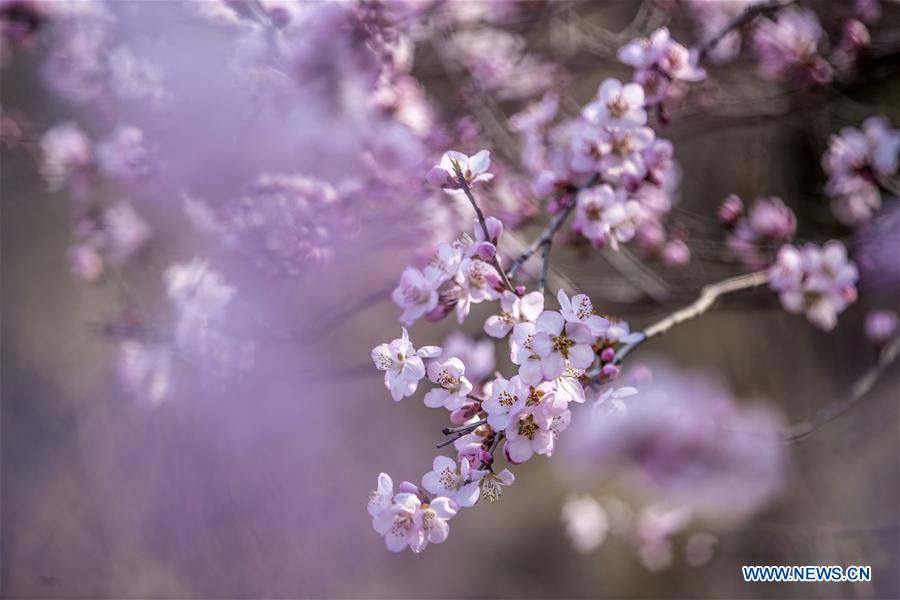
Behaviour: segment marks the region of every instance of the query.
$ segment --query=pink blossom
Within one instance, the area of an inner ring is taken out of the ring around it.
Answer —
[[[500,295],[499,291],[501,284],[500,276],[493,266],[484,261],[474,258],[466,258],[462,262],[454,280],[458,286],[458,299],[456,305],[457,322],[462,323],[470,311],[472,304],[477,304],[487,300],[496,300]]]
[[[577,369],[586,369],[594,362],[594,355],[591,345],[596,339],[588,325],[578,322],[569,322],[557,311],[544,311],[535,322],[535,332],[531,342],[534,352],[540,359],[540,366],[543,377],[549,380],[560,376],[565,372],[567,364]]]
[[[470,470],[469,461],[465,458],[460,458],[459,467],[454,459],[441,455],[434,457],[433,464],[433,469],[424,475],[422,479],[422,487],[427,491],[438,496],[445,496],[451,499],[460,507],[471,507],[478,501],[480,493],[480,484],[479,480],[485,472]]]
[[[900,151],[900,130],[892,129],[884,116],[874,116],[864,121],[861,129],[847,127],[831,137],[828,148],[822,159],[823,168],[829,176],[825,191],[833,198],[832,209],[838,219],[849,225],[856,225],[866,222],[881,205],[881,194],[878,188],[879,182],[895,176],[898,169],[898,155]]]
[[[832,240],[820,247],[810,243],[799,249],[785,244],[779,251],[776,262],[770,269],[770,287],[779,293],[782,306],[790,313],[804,313],[808,320],[824,330],[832,330],[836,324],[838,314],[856,299],[857,294],[855,286],[858,276],[858,269],[847,257],[846,249],[840,241]]]
[[[450,358],[442,361],[435,361],[428,365],[427,372],[429,380],[441,387],[431,390],[424,396],[424,403],[429,407],[434,408],[443,407],[451,412],[466,403],[468,394],[472,392],[473,386],[464,375],[466,367],[462,361],[457,358]]]
[[[387,548],[393,552],[399,552],[408,546],[415,554],[425,549],[429,543],[439,544],[446,540],[449,532],[448,520],[456,514],[457,509],[449,498],[439,497],[424,504],[416,494],[402,492],[393,496],[392,504],[378,513],[374,518],[373,527],[380,534],[384,535]]]
[[[486,470],[481,472],[479,481],[481,494],[481,498],[487,500],[492,503],[498,501],[502,493],[502,488],[507,487],[513,484],[515,480],[513,473],[508,469],[504,469],[497,473]]]
[[[416,350],[410,340],[406,329],[404,326],[401,338],[396,339],[389,343],[381,344],[372,349],[371,357],[377,369],[385,372],[384,385],[391,393],[392,397],[396,402],[415,393],[419,381],[425,377],[426,371],[423,359],[428,358],[434,358],[441,355],[442,349],[436,346],[425,346]]]
[[[413,267],[406,267],[403,272],[398,287],[394,289],[391,295],[393,302],[403,310],[400,319],[403,324],[410,325],[437,306],[438,296],[435,283],[428,280],[422,272]]]
[[[427,176],[427,181],[433,185],[438,185],[447,190],[457,190],[461,189],[458,172],[469,186],[481,181],[489,181],[494,177],[488,170],[490,166],[490,153],[486,150],[482,150],[471,157],[456,151],[448,151],[444,153],[439,164],[431,169]]]
[[[595,337],[601,336],[605,334],[610,324],[608,319],[599,316],[590,299],[586,294],[577,294],[570,299],[562,288],[557,292],[557,299],[560,305],[560,313],[567,323],[576,323],[586,325],[589,329],[591,335]]]
[[[830,65],[818,53],[818,48],[823,32],[816,15],[812,10],[790,6],[779,11],[774,19],[762,18],[758,20],[754,34],[754,45],[759,62],[761,74],[768,79],[783,80],[793,77],[799,77],[803,80],[816,83],[828,83],[832,76]]]
[[[647,114],[643,107],[644,103],[644,92],[641,86],[633,83],[623,84],[619,81],[611,78],[603,81],[598,89],[596,99],[582,109],[582,115],[589,122],[595,125],[608,126],[617,126],[625,128],[644,125],[647,120]]]
[[[561,432],[567,428],[571,418],[571,413],[568,409],[562,408],[550,413],[538,410],[541,404],[531,404],[527,402],[512,413],[510,423],[505,430],[506,436],[506,441],[504,445],[504,454],[509,461],[515,464],[519,464],[527,461],[535,454],[552,455],[556,440]]]
[[[634,236],[642,215],[642,209],[638,202],[627,199],[625,192],[622,188],[614,189],[605,183],[591,188],[583,189],[577,195],[576,215],[573,227],[599,248],[609,245],[613,250],[618,250],[619,244],[631,240]]]
[[[757,270],[770,265],[774,258],[775,249],[792,239],[796,229],[796,218],[792,210],[778,197],[757,198],[746,216],[740,216],[742,205],[740,199],[733,194],[726,199],[719,212],[733,218],[727,241],[730,249],[737,254],[748,269]]]
[[[671,84],[679,82],[697,82],[707,77],[705,71],[698,66],[698,56],[696,51],[688,49],[671,38],[669,31],[665,26],[653,32],[649,38],[634,39],[618,50],[618,57],[620,61],[635,68],[634,81],[643,88],[645,99],[644,106],[659,104],[668,97],[681,95],[681,89]]]
[[[501,312],[488,318],[484,325],[484,331],[492,337],[499,338],[505,337],[517,323],[534,321],[544,309],[544,295],[539,292],[531,292],[520,297],[514,293],[507,290],[501,294],[500,302]]]
[[[84,179],[90,174],[94,164],[94,157],[91,143],[84,131],[74,122],[67,122],[55,126],[46,132],[42,138],[40,143],[43,154],[43,160],[41,171],[51,190],[57,190],[67,183],[82,184]]]

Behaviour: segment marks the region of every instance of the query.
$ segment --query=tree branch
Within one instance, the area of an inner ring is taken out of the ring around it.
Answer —
[[[760,271],[727,279],[717,283],[705,286],[696,300],[691,304],[673,313],[651,325],[644,330],[641,338],[622,347],[618,352],[614,360],[616,364],[620,363],[633,349],[648,339],[663,334],[676,325],[702,315],[712,307],[718,298],[722,295],[763,285],[769,281],[768,271]]]
[[[842,401],[820,410],[815,416],[805,421],[793,425],[784,430],[785,442],[789,444],[800,442],[816,431],[847,412],[868,394],[882,375],[894,362],[900,353],[900,336],[896,336],[893,340],[882,349],[875,364],[860,378],[856,381],[851,390],[849,397]]]
[[[470,202],[476,213],[481,228],[486,241],[492,241],[488,231],[485,218],[483,212],[478,204],[464,175],[461,171],[459,165],[455,165],[457,178],[462,190]],[[491,264],[498,272],[505,287],[510,291],[514,291],[514,288],[510,282],[505,272],[500,263],[496,252],[492,259]]]

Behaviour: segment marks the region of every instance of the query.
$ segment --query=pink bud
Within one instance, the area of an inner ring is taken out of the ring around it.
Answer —
[[[685,266],[690,260],[690,251],[686,244],[680,240],[674,240],[667,244],[663,251],[663,262],[670,266]]]
[[[607,347],[602,350],[600,354],[600,358],[602,362],[607,363],[611,362],[615,357],[615,351],[612,347]]]
[[[414,484],[408,481],[402,481],[398,487],[399,492],[404,493],[410,493],[414,494],[418,493],[418,487]]]
[[[487,464],[491,464],[493,461],[493,457],[491,453],[486,450],[481,450],[479,454],[479,459],[482,463]]]
[[[742,214],[743,210],[743,204],[739,197],[735,194],[730,194],[723,202],[718,211],[718,216],[721,222],[730,226],[735,224]]]
[[[435,166],[430,170],[426,176],[426,181],[430,184],[437,186],[442,186],[451,183],[451,178],[449,173],[441,167]]]
[[[436,322],[441,320],[446,317],[450,310],[448,306],[442,303],[440,303],[431,310],[427,312],[424,316],[425,319],[430,322]]]
[[[515,287],[515,294],[518,296],[523,296],[526,292],[526,288],[524,285],[520,285]]]
[[[856,50],[870,46],[871,38],[868,30],[864,24],[859,21],[854,19],[850,19],[843,24],[841,46],[845,48]]]
[[[665,241],[665,233],[661,225],[655,221],[649,221],[640,227],[637,232],[637,241],[641,249],[645,254],[654,255],[658,253],[662,247]]]
[[[450,420],[452,424],[458,425],[462,425],[469,417],[466,416],[466,412],[465,407],[460,407],[451,412],[450,416]]]
[[[607,382],[615,380],[618,376],[620,371],[619,367],[613,364],[606,364],[601,368],[600,375],[601,380]]]
[[[489,241],[497,242],[498,241],[504,229],[503,223],[495,217],[487,217],[485,221],[486,226],[489,237]]]
[[[481,242],[477,244],[475,252],[479,258],[485,261],[491,261],[496,254],[496,247],[493,243],[489,242]]]

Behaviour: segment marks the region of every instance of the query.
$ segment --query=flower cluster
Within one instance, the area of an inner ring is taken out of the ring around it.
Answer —
[[[732,193],[723,203],[719,210],[719,218],[729,229],[727,243],[730,249],[736,254],[747,269],[758,270],[770,265],[778,248],[793,238],[796,230],[796,218],[792,210],[778,197],[761,197],[756,199],[746,215],[739,197]]]
[[[653,32],[649,37],[632,40],[618,51],[618,57],[620,61],[635,68],[633,80],[644,88],[646,106],[660,105],[666,101],[680,98],[684,94],[683,83],[696,82],[705,79],[706,73],[698,64],[698,51],[688,49],[671,38],[669,30],[664,26]]]
[[[455,309],[459,323],[463,322],[474,304],[498,299],[505,286],[498,268],[497,244],[504,230],[502,221],[490,216],[482,222],[479,218],[474,221],[473,237],[464,234],[452,243],[441,242],[428,264],[422,269],[410,266],[405,269],[391,297],[395,304],[404,310],[400,320],[408,326],[422,317],[431,320],[439,320]],[[428,175],[429,181],[457,195],[479,181],[488,180],[493,176],[487,172],[490,165],[489,152],[482,151],[471,157],[458,152],[451,151],[444,154],[439,165],[432,168]]]
[[[582,293],[571,298],[562,290],[558,291],[559,310],[545,310],[543,294],[505,291],[499,296],[501,312],[486,319],[484,331],[496,339],[508,338],[510,359],[519,371],[510,378],[498,375],[481,386],[480,396],[467,376],[468,366],[458,355],[465,353],[429,346],[416,350],[404,328],[402,337],[372,349],[372,358],[376,368],[385,372],[385,386],[396,401],[413,394],[425,376],[435,386],[424,395],[425,406],[447,409],[452,425],[444,431],[455,436],[452,440],[457,453],[455,460],[445,456],[435,457],[432,471],[423,476],[421,488],[405,481],[396,495],[385,473],[379,479],[379,488],[370,495],[369,509],[375,530],[384,536],[387,547],[397,552],[408,546],[416,553],[429,543],[441,543],[446,537],[449,519],[461,508],[473,506],[479,499],[498,500],[502,487],[513,483],[513,474],[506,469],[496,473],[494,453],[502,445],[503,456],[510,465],[521,464],[536,455],[553,455],[560,434],[568,428],[572,417],[570,405],[585,402],[583,383],[589,380],[588,369],[597,368],[599,381],[610,381],[619,373],[613,361],[618,348],[635,339],[625,322],[613,322],[597,314],[591,300]]]
[[[811,323],[827,331],[835,327],[838,315],[857,299],[856,283],[858,278],[858,268],[848,259],[845,245],[833,239],[822,246],[808,244],[800,248],[785,244],[779,251],[775,263],[769,270],[769,286],[779,293],[782,306],[791,313],[803,313]]]
[[[803,83],[812,83],[821,84],[830,82],[832,78],[832,68],[828,61],[818,52],[824,33],[815,12],[811,10],[790,6],[778,12],[774,19],[764,18],[757,24],[753,34],[754,47],[759,63],[761,75],[767,79],[778,80],[786,80],[792,78]]]
[[[551,94],[512,118],[512,124],[522,138],[526,165],[534,174],[534,187],[538,196],[558,197],[557,211],[574,202],[576,216],[572,227],[597,247],[619,248],[621,244],[636,238],[647,255],[662,256],[666,245],[666,235],[663,222],[670,211],[679,176],[673,157],[673,146],[668,140],[657,138],[654,130],[647,126],[646,98],[643,87],[636,83],[623,83],[614,79],[606,79],[599,85],[596,97],[583,108],[579,117],[553,126],[549,125],[557,111],[557,98]]]
[[[861,129],[847,127],[831,137],[829,146],[822,159],[822,165],[828,176],[826,191],[832,198],[832,211],[839,220],[848,225],[855,226],[868,221],[881,206],[883,186],[895,190],[898,168],[898,155],[900,151],[900,130],[892,128],[884,116],[875,116],[864,120]]]

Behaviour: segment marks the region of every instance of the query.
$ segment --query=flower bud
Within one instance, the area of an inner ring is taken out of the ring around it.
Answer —
[[[475,249],[475,254],[481,259],[487,262],[491,261],[496,254],[496,246],[490,242],[479,242]]]
[[[620,369],[617,365],[611,364],[605,364],[601,369],[600,373],[600,377],[601,381],[608,382],[615,380],[619,376]]]
[[[485,222],[489,238],[489,241],[496,242],[498,241],[504,229],[503,223],[495,217],[489,217],[485,219]]]
[[[407,493],[418,494],[418,487],[414,484],[408,481],[402,481],[398,487],[398,491],[402,493]]]
[[[441,320],[446,317],[449,312],[449,306],[443,303],[439,303],[431,310],[425,313],[424,317],[427,321],[432,322],[436,322]]]
[[[613,361],[615,357],[615,350],[611,347],[606,347],[601,351],[600,356],[600,360],[605,363],[608,363]]]
[[[723,202],[718,211],[718,216],[721,222],[726,225],[731,226],[741,217],[743,210],[743,204],[739,197],[735,194],[730,194]]]

